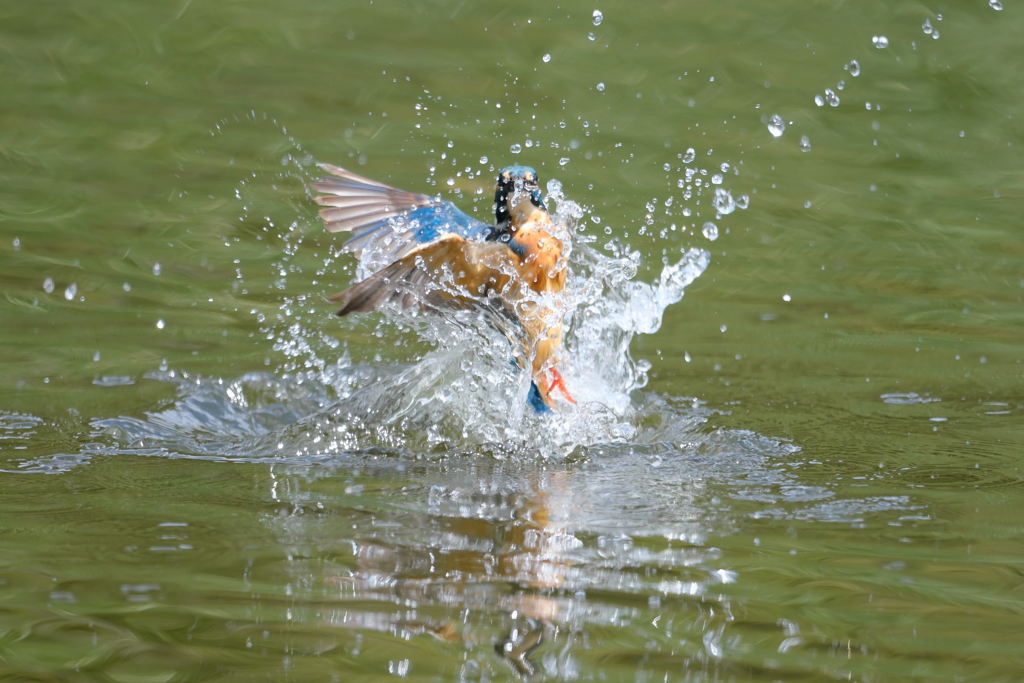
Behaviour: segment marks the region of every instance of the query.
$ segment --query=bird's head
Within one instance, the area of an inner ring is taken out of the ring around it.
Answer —
[[[495,215],[497,228],[503,232],[509,231],[513,232],[521,225],[527,222],[539,211],[546,215],[546,209],[543,202],[536,171],[531,167],[515,165],[503,168],[498,177],[495,198]]]

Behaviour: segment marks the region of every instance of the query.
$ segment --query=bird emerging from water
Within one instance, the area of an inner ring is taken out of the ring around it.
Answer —
[[[352,236],[343,247],[377,272],[329,299],[345,302],[337,315],[372,311],[389,304],[405,309],[438,310],[442,308],[493,307],[495,303],[521,329],[525,353],[519,365],[532,367],[532,382],[528,401],[539,412],[546,412],[556,405],[552,393],[557,388],[566,400],[575,403],[555,365],[562,342],[562,314],[549,298],[565,289],[568,250],[544,205],[535,169],[524,166],[509,166],[499,173],[495,194],[495,226],[488,225],[468,216],[451,203],[438,198],[396,189],[325,163],[321,167],[330,174],[311,186],[323,194],[315,199],[328,232],[350,232]]]

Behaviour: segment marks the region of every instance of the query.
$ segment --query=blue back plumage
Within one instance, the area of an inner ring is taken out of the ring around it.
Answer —
[[[365,251],[375,263],[386,264],[399,259],[417,249],[449,237],[456,236],[469,241],[486,241],[495,228],[468,216],[451,203],[431,196],[403,191],[354,174],[346,170],[325,164],[323,168],[332,174],[311,185],[314,189],[327,194],[315,198],[318,203],[327,207],[319,212],[330,232],[349,231],[352,236],[343,247],[362,260]]]
[[[420,244],[428,244],[453,233],[470,241],[484,241],[493,228],[468,216],[449,202],[443,201],[432,206],[419,208],[408,213],[404,218],[413,239]]]

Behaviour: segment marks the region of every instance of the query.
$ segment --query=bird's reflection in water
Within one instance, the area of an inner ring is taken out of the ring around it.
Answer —
[[[331,470],[294,466],[276,479],[279,506],[267,520],[281,548],[296,548],[305,559],[282,566],[286,581],[303,587],[303,596],[289,594],[289,632],[301,626],[307,639],[319,642],[340,628],[352,634],[331,646],[370,671],[396,657],[421,673],[433,669],[443,679],[485,680],[502,675],[572,679],[594,675],[618,676],[641,668],[680,675],[697,669],[711,677],[725,653],[741,646],[739,636],[731,633],[732,600],[719,586],[736,582],[736,573],[722,566],[722,550],[706,544],[707,535],[727,533],[732,521],[707,470],[740,467],[741,473],[764,455],[742,455],[744,441],[716,431],[728,448],[667,458],[651,466],[650,454],[640,449],[595,449],[583,459],[510,461],[507,456],[451,455],[435,461],[367,452],[351,457],[346,467]]]
[[[339,619],[330,619],[333,626],[386,632],[406,638],[426,633],[442,641],[475,645],[491,640],[496,652],[519,673],[529,677],[539,670],[530,657],[564,618],[573,599],[559,596],[572,563],[567,552],[582,545],[562,524],[552,521],[552,502],[569,500],[563,484],[570,473],[562,472],[554,475],[534,477],[526,486],[526,491],[505,496],[497,503],[505,519],[434,515],[428,519],[435,532],[433,547],[416,548],[381,543],[371,538],[354,539],[355,565],[351,575],[326,577],[325,584],[341,588],[342,600],[387,599],[412,607],[402,618],[373,611],[363,612],[346,611]],[[509,617],[512,625],[502,636],[476,635],[468,622],[470,610],[500,611]],[[462,620],[424,618],[416,615],[418,605],[439,604],[461,607]]]

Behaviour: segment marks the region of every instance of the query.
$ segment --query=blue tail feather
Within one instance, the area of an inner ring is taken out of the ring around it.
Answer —
[[[552,412],[550,407],[545,404],[540,394],[538,387],[535,382],[531,382],[531,386],[528,398],[529,405],[539,414],[546,414]]]
[[[553,411],[543,400],[536,382],[531,381],[531,387],[527,398],[527,402],[534,410],[538,414],[551,414]],[[515,358],[511,358],[509,364],[518,369],[520,368],[519,364]]]

